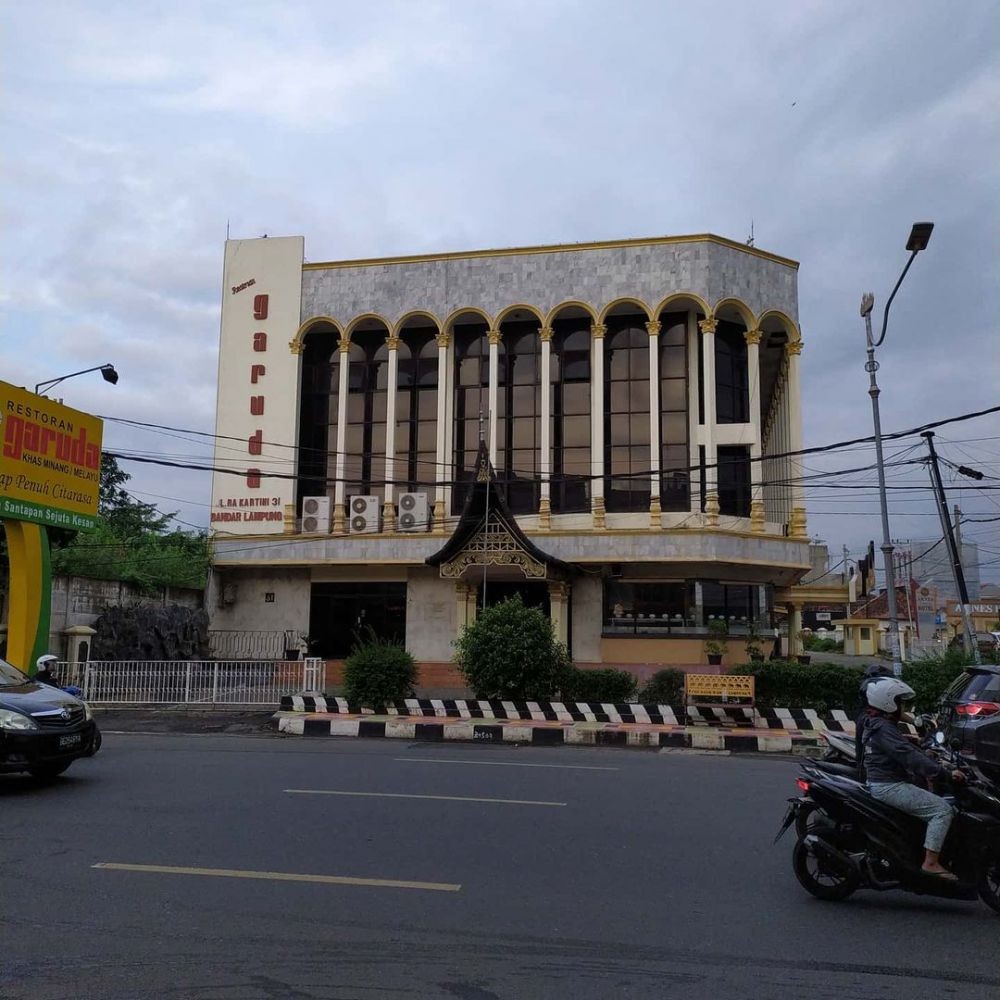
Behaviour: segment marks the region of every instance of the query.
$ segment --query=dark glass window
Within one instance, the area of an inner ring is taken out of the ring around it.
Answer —
[[[605,504],[607,511],[648,511],[650,498],[649,375],[649,337],[643,316],[610,318],[605,341]]]
[[[540,345],[536,322],[503,324],[503,337],[498,346],[497,449],[494,467],[497,478],[513,514],[537,512],[540,480]],[[479,441],[481,412],[483,435],[488,437],[489,413],[489,346],[485,325],[456,327],[456,396],[455,485],[453,492],[453,512],[458,513],[465,501],[474,470]]]
[[[588,318],[557,321],[554,325],[550,359],[553,414],[551,508],[554,513],[586,511],[590,509],[591,437],[591,324]]]
[[[330,330],[310,332],[306,337],[302,365],[302,388],[300,398],[298,470],[298,508],[300,513],[303,496],[327,496],[332,478],[331,467],[336,447],[336,426],[338,398],[337,332]]]
[[[435,331],[419,329],[403,332],[404,341],[398,348],[398,368],[395,447],[396,451],[396,479],[402,490],[430,492],[436,482],[436,448],[438,369],[438,351]]]
[[[749,419],[748,361],[747,346],[744,337],[744,327],[740,324],[719,320],[715,337],[716,388],[717,419],[718,423],[746,423]]]
[[[759,587],[755,585],[727,584],[712,582],[701,583],[704,620],[706,626],[712,620],[724,619],[729,626],[731,632],[745,630],[750,622],[762,620],[766,609],[759,607]]]
[[[342,659],[349,654],[357,638],[366,636],[370,627],[378,637],[401,643],[405,641],[407,583],[312,583],[311,590],[309,636],[312,641],[313,655],[334,659]]]
[[[385,430],[388,375],[388,349],[385,343],[386,331],[356,331],[353,335],[349,355],[347,417],[345,455],[345,482],[347,496],[359,494],[383,497],[384,463],[386,437]]]
[[[692,627],[695,623],[693,617],[692,587],[682,581],[625,581],[607,578],[604,582],[604,608],[603,631],[610,633],[631,634],[639,632],[660,633]]]
[[[721,515],[750,517],[751,490],[750,449],[745,446],[718,446],[717,451],[718,495]]]
[[[467,497],[474,473],[480,438],[480,425],[484,435],[488,435],[489,379],[489,348],[486,323],[455,326],[454,330],[455,362],[454,484],[452,492],[452,509],[455,514],[460,513]],[[502,427],[502,423],[498,428],[498,441]]]
[[[515,514],[537,513],[540,491],[541,371],[540,343],[537,322],[504,323],[498,361],[499,397],[504,400],[501,410],[508,418],[498,427],[497,474],[503,487],[509,508]]]
[[[688,430],[688,370],[687,347],[687,313],[662,313],[659,343],[659,355],[661,432],[661,508],[666,511],[687,511],[690,504],[690,492]]]

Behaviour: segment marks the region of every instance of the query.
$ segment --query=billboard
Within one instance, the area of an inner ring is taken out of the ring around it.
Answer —
[[[74,530],[91,530],[95,527],[98,508],[103,424],[99,419],[23,389],[0,381],[0,519],[21,521]]]

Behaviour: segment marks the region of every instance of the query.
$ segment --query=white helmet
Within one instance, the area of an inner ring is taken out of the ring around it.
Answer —
[[[915,699],[915,692],[909,685],[894,677],[880,678],[869,684],[865,690],[865,694],[869,705],[877,710],[890,714],[896,712],[901,706],[901,702]]]
[[[36,666],[38,669],[42,669],[49,664],[58,661],[58,656],[51,654],[43,654],[36,660]]]

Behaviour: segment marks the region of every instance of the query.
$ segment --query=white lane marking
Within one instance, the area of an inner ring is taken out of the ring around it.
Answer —
[[[333,790],[283,789],[288,794],[364,797],[378,797],[404,799],[417,799],[447,801],[502,804],[554,807],[567,806],[566,802],[526,800],[437,795]]]
[[[621,768],[605,766],[568,765],[531,763],[486,761],[462,759],[410,758],[393,758],[394,761],[403,762],[422,762],[452,764],[461,764],[485,766],[501,766],[535,768],[588,770],[599,771],[617,771]]]
[[[351,885],[372,887],[417,889],[433,891],[458,892],[461,888],[461,884],[440,883],[311,874],[283,873],[277,872],[149,865],[118,863],[99,863],[90,866],[96,869],[146,873],[187,875],[312,883],[340,885]]]

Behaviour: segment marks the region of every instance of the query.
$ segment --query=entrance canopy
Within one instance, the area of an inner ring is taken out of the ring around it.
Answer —
[[[540,549],[527,538],[510,512],[502,492],[498,487],[485,442],[480,442],[474,473],[474,481],[453,534],[440,550],[426,559],[426,564],[438,567],[442,578],[460,580],[481,578],[484,571],[488,571],[490,578],[500,580],[563,580],[570,574],[571,567]]]

